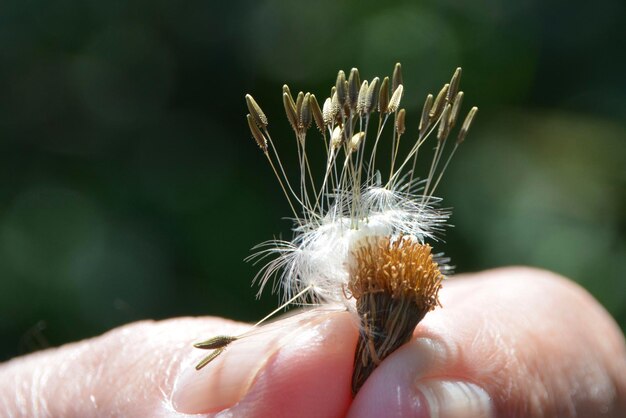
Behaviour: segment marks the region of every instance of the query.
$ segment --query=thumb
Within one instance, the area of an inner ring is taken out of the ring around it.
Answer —
[[[440,295],[443,308],[428,314],[416,329],[417,337],[387,358],[364,385],[351,407],[350,417],[507,417],[623,417],[626,410],[626,350],[622,333],[604,309],[584,290],[571,282],[553,274],[536,269],[503,269],[452,279],[446,283]]]

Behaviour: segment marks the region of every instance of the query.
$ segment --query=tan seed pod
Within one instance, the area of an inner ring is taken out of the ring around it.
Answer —
[[[295,105],[296,113],[298,121],[299,120],[301,113],[302,106],[304,99],[304,94],[301,90],[298,94]]]
[[[358,100],[360,84],[361,84],[359,72],[357,68],[352,68],[348,80],[348,94],[349,106],[353,113],[356,109]]]
[[[340,105],[339,100],[337,92],[336,91],[335,93],[332,97],[331,102],[331,113],[332,121],[336,120],[341,110],[341,103]]]
[[[253,137],[263,152],[267,152],[267,141],[257,125],[253,117],[249,114],[246,115],[249,127]]]
[[[376,76],[369,85],[367,95],[365,106],[365,113],[370,113],[377,109],[378,105],[380,89],[379,88],[380,79]]]
[[[343,141],[343,130],[341,127],[337,126],[338,127],[335,127],[332,133],[331,138],[330,145],[331,143],[331,148],[336,149],[340,147]]]
[[[224,348],[234,341],[238,340],[239,337],[235,336],[223,335],[219,335],[202,342],[194,344],[194,347],[201,349],[219,349]]]
[[[378,109],[381,114],[387,113],[387,110],[389,102],[389,78],[385,77],[381,85],[380,90],[379,96]]]
[[[396,90],[398,86],[403,84],[403,80],[401,68],[401,64],[400,63],[396,63],[394,69],[392,77],[392,91]]]
[[[478,110],[478,108],[476,107],[472,107],[465,119],[460,130],[457,140],[457,144],[461,143],[465,140],[467,133],[469,130]]]
[[[316,125],[319,130],[323,133],[325,129],[325,124],[323,114],[318,102],[314,94],[310,94],[310,105],[314,120]]]
[[[322,113],[325,126],[326,125],[331,125],[334,119],[332,109],[332,102],[331,98],[326,98],[325,103],[324,101]]]
[[[338,102],[342,107],[347,99],[346,82],[345,74],[341,69],[338,74],[335,86]]]
[[[306,130],[310,128],[312,121],[312,114],[310,104],[310,93],[307,92],[304,97],[301,108],[300,112],[299,127],[302,129]]]
[[[359,90],[356,109],[357,113],[361,116],[364,116],[366,112],[365,110],[366,106],[367,99],[368,85],[368,81],[364,80]]]
[[[288,85],[284,84],[282,88],[283,93],[287,93],[292,102],[293,102],[293,97],[291,93],[290,88],[289,89]],[[295,103],[294,101],[294,105],[295,107]]]
[[[245,98],[248,109],[254,120],[256,124],[260,127],[266,128],[268,124],[268,121],[266,116],[260,107],[254,99],[250,94],[246,94]]]
[[[360,132],[358,133],[353,135],[348,145],[349,149],[349,152],[353,152],[357,150],[360,144],[365,136],[365,132]]]
[[[459,89],[460,81],[462,73],[462,68],[458,67],[455,71],[452,78],[450,82],[450,86],[447,95],[447,100],[450,104],[452,101],[456,96]]]
[[[418,130],[419,128],[420,134],[421,134],[423,130],[425,130],[428,125],[429,115],[431,109],[433,105],[434,99],[432,94],[428,94],[423,107]]]
[[[430,120],[437,119],[441,114],[445,107],[446,103],[446,96],[449,89],[449,84],[445,84],[437,95],[429,113]]]
[[[455,126],[462,103],[464,95],[465,94],[461,91],[457,93],[453,103],[451,114],[449,120],[450,127],[451,129]]]
[[[283,93],[283,103],[285,110],[287,118],[294,131],[298,131],[298,119],[296,110],[295,105],[290,97],[288,93]]]
[[[400,109],[400,110],[397,115],[396,122],[396,128],[399,135],[400,135],[404,134],[405,130],[405,116],[406,112],[405,109]]]
[[[449,133],[449,129],[450,127],[448,122],[449,114],[450,116],[452,106],[450,104],[446,104],[442,114],[438,129],[437,138],[440,142],[446,139]]]
[[[387,107],[387,111],[388,113],[392,113],[398,110],[400,102],[402,97],[403,91],[403,86],[401,83],[395,90],[389,101],[389,103]]]

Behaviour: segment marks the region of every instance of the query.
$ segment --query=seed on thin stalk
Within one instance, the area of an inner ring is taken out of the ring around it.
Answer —
[[[365,107],[365,112],[370,113],[376,110],[378,106],[379,97],[380,91],[379,87],[380,79],[376,76],[371,82],[368,88],[367,97]]]
[[[201,349],[218,349],[223,348],[227,346],[231,343],[239,339],[237,336],[220,335],[199,343],[194,344],[194,347]]]
[[[454,100],[452,109],[451,114],[449,119],[450,123],[450,128],[453,128],[455,126],[458,116],[462,103],[464,95],[465,94],[462,91],[458,92]]]
[[[249,114],[246,115],[249,127],[253,137],[263,152],[267,152],[267,141],[254,120],[254,118]]]
[[[460,80],[462,73],[462,68],[458,67],[455,71],[452,78],[450,82],[450,86],[447,95],[447,100],[450,104],[455,97],[457,93],[459,88]]]
[[[349,152],[352,152],[356,150],[359,146],[365,136],[365,132],[360,132],[358,133],[353,135],[348,145],[349,149]]]
[[[388,113],[392,113],[396,111],[399,107],[403,92],[403,86],[401,83],[395,90],[389,101],[389,103],[387,107],[387,111]]]
[[[478,110],[478,108],[476,107],[472,107],[465,119],[459,132],[458,137],[456,142],[458,144],[462,143],[465,139],[466,136]]]
[[[361,85],[358,95],[356,111],[360,116],[364,116],[367,112],[366,109],[368,90],[368,81],[364,80]]]
[[[335,86],[338,100],[338,102],[342,108],[346,100],[347,95],[346,86],[346,82],[345,73],[341,69],[338,74]]]
[[[301,90],[298,94],[295,105],[296,113],[298,121],[299,120],[301,113],[302,106],[304,99],[304,94]]]
[[[333,121],[335,121],[340,113],[341,109],[341,104],[340,104],[337,92],[335,92],[332,97],[331,100],[331,116]]]
[[[423,107],[419,125],[419,131],[421,135],[428,125],[429,118],[429,114],[431,109],[432,108],[434,99],[432,94],[428,94]]]
[[[324,133],[325,123],[322,111],[316,98],[314,94],[310,94],[310,105],[314,120],[317,127],[320,132]]]
[[[394,69],[392,77],[392,91],[396,90],[398,86],[403,84],[403,79],[402,75],[401,64],[400,63],[396,63]]]
[[[445,84],[436,97],[432,107],[429,113],[430,120],[436,120],[441,114],[445,107],[446,103],[446,96],[449,89],[449,84]]]
[[[331,136],[331,148],[336,149],[340,147],[343,141],[343,129],[338,126],[334,128],[334,129]]]
[[[299,127],[305,130],[309,129],[312,121],[312,114],[310,104],[310,93],[306,93],[302,102],[300,113]]]
[[[200,370],[220,355],[224,350],[222,347],[221,349],[217,349],[215,350],[210,354],[201,360],[195,367],[196,370]]]
[[[449,133],[450,127],[449,122],[449,118],[451,111],[452,105],[447,104],[442,114],[438,129],[437,138],[440,142],[446,139]]]
[[[357,68],[352,68],[348,80],[348,92],[349,106],[352,112],[356,110],[359,93],[359,88],[361,83],[359,73]]]
[[[288,93],[283,93],[283,103],[287,118],[290,124],[294,131],[298,132],[298,119],[296,110],[295,105]]]
[[[249,112],[252,116],[255,122],[259,127],[266,128],[268,124],[268,121],[266,116],[260,107],[254,99],[250,94],[246,94],[245,98],[246,102]]]
[[[382,83],[380,88],[378,108],[379,112],[382,114],[388,113],[387,112],[389,101],[389,78],[385,76]]]
[[[283,93],[289,94],[288,95],[289,97],[295,108],[295,102],[293,101],[293,97],[291,93],[290,88],[287,86],[289,85],[284,84],[282,88]]]
[[[332,109],[332,103],[331,98],[326,98],[325,103],[324,101],[322,113],[325,125],[331,125],[334,119]]]
[[[396,128],[399,135],[400,135],[404,134],[405,130],[405,116],[406,112],[405,109],[400,109],[400,110],[397,115],[396,124]]]

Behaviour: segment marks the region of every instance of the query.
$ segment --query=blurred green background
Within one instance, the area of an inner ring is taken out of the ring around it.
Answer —
[[[403,62],[408,133],[414,135],[423,98],[448,80],[456,66],[463,66],[466,111],[472,103],[482,108],[470,136],[457,155],[439,192],[455,210],[445,248],[460,273],[516,263],[555,270],[581,283],[626,327],[626,57],[624,53],[626,6],[623,0],[587,1],[395,1],[184,1],[4,0],[0,8],[0,359],[102,333],[114,326],[144,318],[215,314],[252,322],[275,306],[276,296],[266,295],[258,302],[250,282],[258,268],[242,262],[253,245],[276,236],[290,237],[289,208],[246,127],[244,93],[252,92],[269,116],[271,131],[291,171],[296,163],[294,141],[282,110],[281,85],[315,93],[322,102],[340,69],[360,68],[362,79],[391,73],[395,61]]]

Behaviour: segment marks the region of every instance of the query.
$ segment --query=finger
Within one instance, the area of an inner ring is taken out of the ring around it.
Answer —
[[[350,401],[349,384],[352,352],[357,329],[348,314],[335,312],[332,316],[328,313],[306,314],[278,322],[243,340],[232,343],[220,357],[199,372],[193,367],[208,352],[192,348],[192,344],[217,334],[236,335],[249,330],[250,326],[216,318],[178,319],[159,322],[142,322],[122,327],[96,338],[16,359],[0,366],[0,407],[8,416],[25,417],[37,416],[90,417],[122,416],[127,417],[181,417],[191,413],[205,413],[210,416],[228,407],[235,416],[259,417],[271,416],[279,410],[286,416],[303,416],[336,417],[344,415]]]
[[[345,312],[325,312],[313,311],[276,322],[261,333],[248,338],[239,345],[235,345],[199,373],[188,368],[177,381],[173,397],[174,408],[187,413],[212,412],[227,409],[232,416],[258,417],[279,416],[318,417],[344,417],[350,402],[350,384],[353,352],[357,333],[357,328],[353,318]]]
[[[579,287],[553,274],[530,269],[503,269],[450,280],[441,291],[443,308],[430,313],[416,329],[416,338],[387,358],[365,384],[355,399],[349,417],[409,417],[542,417],[547,416],[574,417],[624,416],[626,393],[626,352],[623,335],[611,318],[595,300]]]

